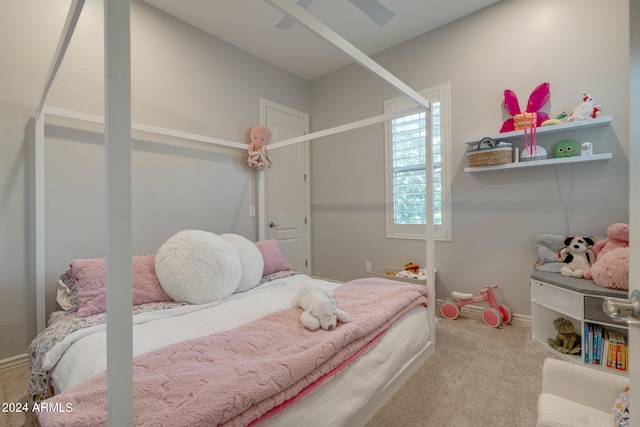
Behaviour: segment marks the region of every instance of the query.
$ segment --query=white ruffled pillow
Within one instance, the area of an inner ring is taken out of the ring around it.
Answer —
[[[184,301],[196,304],[201,304],[224,299],[233,293],[239,284],[242,273],[242,268],[238,253],[234,246],[221,237],[209,232],[198,230],[183,230],[171,237],[161,246],[156,255],[155,266],[156,275],[164,291],[175,301]]]
[[[264,264],[264,260],[261,253],[256,244],[241,235],[228,233],[219,236],[235,247],[238,253],[242,270],[242,274],[239,283],[235,292],[242,292],[250,290],[259,284],[263,274]]]

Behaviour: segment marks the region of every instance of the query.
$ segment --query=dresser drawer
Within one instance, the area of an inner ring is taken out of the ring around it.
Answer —
[[[546,307],[563,313],[576,319],[581,319],[583,315],[583,309],[582,294],[577,293],[566,289],[535,280],[531,280],[531,300]]]

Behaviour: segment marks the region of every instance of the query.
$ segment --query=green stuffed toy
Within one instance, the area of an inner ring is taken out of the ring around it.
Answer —
[[[559,142],[554,146],[553,150],[553,154],[555,158],[573,157],[579,154],[579,146],[577,142],[573,140],[564,140]]]
[[[575,333],[573,324],[570,320],[560,317],[553,321],[553,325],[557,331],[557,335],[555,339],[548,338],[548,342],[549,346],[564,354],[577,354],[581,352],[580,341],[581,343],[580,336]]]

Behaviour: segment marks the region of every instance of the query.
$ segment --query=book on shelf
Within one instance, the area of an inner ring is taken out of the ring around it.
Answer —
[[[628,349],[625,336],[621,333],[614,331],[605,329],[602,325],[585,323],[584,329],[583,342],[584,362],[608,367],[614,369],[625,371],[628,369]]]

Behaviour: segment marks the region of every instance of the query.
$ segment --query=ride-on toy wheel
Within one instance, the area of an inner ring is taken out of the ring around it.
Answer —
[[[510,324],[513,319],[513,315],[511,311],[507,306],[501,304],[498,306],[499,310],[502,314],[502,320],[504,324]]]
[[[482,318],[486,325],[492,327],[497,328],[501,326],[503,322],[503,317],[501,312],[494,308],[490,307],[486,308],[482,311]]]
[[[455,299],[447,299],[442,303],[440,311],[443,317],[450,320],[454,320],[458,317],[460,313],[460,309]]]

